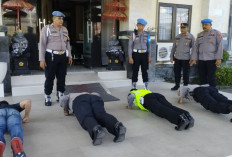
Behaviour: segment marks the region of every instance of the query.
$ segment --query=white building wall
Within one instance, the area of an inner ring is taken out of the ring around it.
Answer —
[[[217,29],[223,33],[228,33],[229,21],[230,4],[230,0],[223,0],[223,3],[222,1],[214,0],[210,0],[209,10],[209,14],[208,17],[213,20],[213,28]]]
[[[227,33],[228,31],[229,16],[230,6],[230,0],[223,0],[223,4],[221,1],[215,0],[174,0],[176,1],[170,0],[126,0],[125,2],[127,6],[127,10],[125,12],[127,16],[127,21],[123,22],[120,22],[120,31],[129,30],[133,30],[135,27],[137,18],[143,18],[147,20],[148,22],[148,26],[151,27],[155,28],[154,32],[155,30],[157,33],[158,21],[158,3],[169,3],[187,5],[192,5],[191,29],[191,33],[195,36],[200,32],[202,31],[201,20],[205,18],[210,18],[214,21],[213,24],[213,28],[217,29],[223,33]]]
[[[153,27],[155,27],[156,17],[156,5],[157,1],[155,0],[126,0],[125,2],[127,6],[127,10],[125,12],[127,16],[127,21],[123,22],[120,22],[120,31],[128,30],[132,30],[135,28],[137,21],[138,18],[144,18],[148,22],[148,26]]]

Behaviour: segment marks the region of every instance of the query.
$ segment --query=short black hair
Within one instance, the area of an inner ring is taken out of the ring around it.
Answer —
[[[9,105],[9,103],[7,101],[3,100],[4,101],[0,101],[0,104],[5,104]]]
[[[132,91],[138,90],[133,88],[129,91],[131,92]]]

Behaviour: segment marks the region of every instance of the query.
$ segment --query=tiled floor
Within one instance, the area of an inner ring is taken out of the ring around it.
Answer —
[[[150,113],[138,110],[129,110],[125,109],[127,102],[126,98],[129,91],[130,87],[113,88],[109,89],[114,97],[120,98],[120,101],[108,102],[105,105],[107,112],[113,115],[123,122],[127,129],[126,139],[121,143],[113,143],[113,135],[107,134],[102,145],[96,146],[92,146],[90,138],[87,132],[82,129],[74,116],[65,117],[62,110],[56,102],[50,107],[44,107],[44,96],[40,95],[17,97],[7,97],[6,99],[12,103],[28,98],[32,99],[33,105],[31,115],[30,123],[23,125],[24,133],[24,147],[27,157],[114,157],[200,157],[224,157],[232,155],[232,123],[230,123],[231,114],[227,115],[211,113],[195,102],[187,102],[182,105],[178,105],[176,92],[171,92],[170,88],[174,85],[169,83],[157,82],[149,86],[151,90],[163,94],[172,104],[189,111],[195,119],[195,126],[189,130],[181,131],[176,131],[174,128],[175,126],[164,119],[158,117]],[[3,157],[10,157],[12,154],[10,148],[9,137],[7,134],[7,146]],[[228,97],[232,100],[232,94],[224,93]],[[55,100],[55,95],[53,95],[53,100]]]

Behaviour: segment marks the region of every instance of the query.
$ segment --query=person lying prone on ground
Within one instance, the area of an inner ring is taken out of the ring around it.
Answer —
[[[184,86],[180,87],[180,89],[178,93],[179,96],[178,103],[181,104],[183,103],[183,99],[192,100],[194,100],[199,103],[207,110],[209,110],[215,113],[217,113],[228,114],[232,112],[232,100],[229,100],[228,98],[221,94],[219,92],[215,87],[211,87],[208,85],[187,85],[189,86]]]
[[[29,100],[24,100],[19,103],[14,104],[10,105],[7,101],[0,101],[0,157],[3,157],[3,153],[5,149],[5,146],[6,142],[4,137],[4,133],[7,131],[9,132],[11,139],[11,146],[13,153],[13,157],[26,157],[26,155],[23,148],[23,135],[22,122],[24,123],[28,123],[29,121],[29,116],[31,108],[31,100],[27,99]],[[22,111],[25,110],[25,114],[22,120],[20,113]]]
[[[130,109],[134,108],[136,106],[142,110],[149,111],[162,118],[166,119],[173,124],[177,125],[175,129],[180,131],[184,129],[188,129],[194,126],[194,120],[192,116],[191,116],[189,112],[174,106],[169,102],[168,102],[164,96],[158,93],[154,93],[148,90],[144,89],[132,89],[129,94],[128,97],[128,104],[127,108]]]
[[[126,127],[120,122],[112,115],[106,112],[104,107],[104,103],[102,99],[98,93],[88,93],[85,92],[81,93],[70,93],[69,95],[65,95],[61,97],[60,102],[60,106],[64,108],[64,113],[66,116],[73,112],[83,129],[87,130],[92,140],[93,145],[100,145],[105,134],[103,127],[106,127],[109,133],[113,134],[115,136],[113,141],[116,142],[120,142],[124,140],[125,139]]]

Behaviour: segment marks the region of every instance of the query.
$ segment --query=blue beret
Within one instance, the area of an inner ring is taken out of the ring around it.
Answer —
[[[58,11],[53,11],[52,14],[53,16],[62,17],[64,18],[65,16],[62,12]]]
[[[204,19],[200,22],[203,23],[211,23],[214,22],[210,19]]]
[[[138,24],[147,25],[147,21],[146,21],[143,19],[137,19],[137,22]]]

